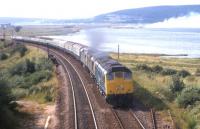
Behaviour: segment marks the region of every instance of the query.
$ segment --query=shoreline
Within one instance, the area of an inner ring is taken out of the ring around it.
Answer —
[[[155,57],[168,58],[179,58],[194,59],[200,59],[200,56],[196,55],[197,56],[191,56],[188,54],[166,54],[152,53],[120,53],[120,55],[128,55],[143,56],[151,56]],[[117,52],[108,52],[111,54],[117,54]]]

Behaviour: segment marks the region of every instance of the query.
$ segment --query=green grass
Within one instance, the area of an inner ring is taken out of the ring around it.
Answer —
[[[17,98],[24,98],[22,99],[31,98],[32,101],[35,98],[34,100],[37,101],[42,102],[38,99],[39,97],[33,97],[38,95],[34,94],[34,95],[28,91],[30,90],[22,87],[25,87],[23,86],[34,87],[41,87],[41,89],[45,88],[46,87],[52,87],[56,89],[58,83],[57,80],[55,72],[55,68],[51,69],[48,68],[53,66],[48,66],[46,63],[49,61],[43,61],[46,57],[47,59],[47,54],[46,52],[34,47],[29,46],[25,46],[29,49],[28,50],[22,58],[20,55],[20,53],[16,52],[12,54],[9,55],[10,49],[14,49],[12,48],[4,48],[4,52],[7,52],[9,56],[8,59],[0,61],[0,69],[3,76],[2,77],[6,79],[12,88],[13,95]],[[35,64],[40,63],[40,65],[37,65],[37,69],[39,70],[33,73],[29,73],[24,75],[12,75],[12,73],[9,73],[13,66],[14,70],[16,65],[21,63],[20,68],[25,60],[32,60],[31,61],[37,63]],[[56,94],[55,90],[54,89],[53,91],[55,92],[51,93],[52,101],[56,100],[54,99]],[[49,91],[48,88],[46,92],[38,92],[40,91],[36,92],[41,96],[40,94],[45,94]],[[48,96],[44,95],[42,99],[46,100],[45,99],[45,96]],[[46,67],[48,69],[43,69]]]
[[[199,108],[200,102],[190,106],[186,108],[180,108],[176,101],[176,96],[180,94],[180,92],[172,93],[170,90],[170,86],[172,83],[172,75],[164,75],[155,72],[142,70],[138,70],[137,67],[140,64],[146,64],[147,66],[152,68],[157,65],[161,66],[164,69],[173,69],[179,72],[179,71],[184,70],[189,71],[191,75],[184,78],[180,76],[181,81],[183,81],[186,87],[200,87],[200,76],[195,75],[195,73],[200,67],[200,59],[191,59],[183,58],[179,59],[173,58],[165,58],[158,55],[148,55],[142,54],[144,55],[132,54],[120,54],[120,62],[130,68],[133,72],[133,77],[135,89],[134,96],[137,98],[147,106],[155,109],[159,110],[164,117],[167,117],[163,114],[166,114],[167,110],[170,110],[177,126],[183,129],[196,128],[200,127],[200,112]],[[112,58],[117,59],[117,54],[113,53],[111,55]]]

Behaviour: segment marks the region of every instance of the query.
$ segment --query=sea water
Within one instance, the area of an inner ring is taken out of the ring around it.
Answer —
[[[79,32],[75,33],[65,36],[50,36],[52,37],[81,43],[90,46],[95,47],[95,49],[100,49],[104,51],[108,51],[117,52],[118,48],[118,44],[119,45],[119,49],[121,53],[138,53],[153,54],[182,55],[187,55],[187,57],[194,58],[200,58],[200,29],[188,29],[190,28],[184,29],[149,29],[141,28],[137,29],[129,28],[97,28],[93,29],[90,29],[82,30]]]

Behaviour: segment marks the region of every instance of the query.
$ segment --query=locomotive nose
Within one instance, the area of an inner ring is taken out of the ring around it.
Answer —
[[[122,85],[117,85],[116,88],[117,91],[124,91],[124,86]]]

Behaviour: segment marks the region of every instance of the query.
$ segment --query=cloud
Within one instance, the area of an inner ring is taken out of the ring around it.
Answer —
[[[171,18],[164,21],[165,22],[161,22],[145,25],[146,28],[200,28],[200,15],[199,13],[191,12],[191,13],[185,16],[175,18]]]

